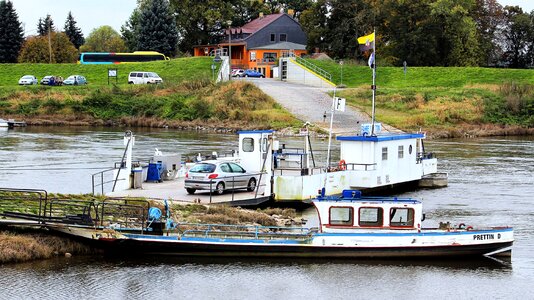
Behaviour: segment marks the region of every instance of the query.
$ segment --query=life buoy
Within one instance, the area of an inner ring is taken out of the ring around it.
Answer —
[[[339,170],[343,170],[342,171],[346,170],[347,166],[346,165],[345,159],[344,161],[343,159],[339,161]]]

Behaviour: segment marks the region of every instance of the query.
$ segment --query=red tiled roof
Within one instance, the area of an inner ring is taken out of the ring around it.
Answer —
[[[285,15],[283,13],[279,13],[277,14],[272,14],[257,18],[246,24],[240,28],[233,28],[233,30],[242,30],[243,33],[249,33],[251,34],[263,28],[283,15]]]

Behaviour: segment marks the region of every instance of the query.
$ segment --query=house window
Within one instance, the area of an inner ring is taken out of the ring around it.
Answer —
[[[280,42],[287,41],[287,34],[280,34],[279,37]]]
[[[404,147],[401,145],[402,146],[398,146],[398,158],[401,159],[404,157]]]
[[[388,158],[388,149],[387,147],[383,147],[382,150],[382,160],[387,160]]]
[[[390,226],[393,227],[413,227],[414,223],[414,210],[411,208],[391,208],[390,211]]]
[[[276,40],[276,34],[272,33],[270,35],[270,40],[271,42],[275,42]]]
[[[364,227],[378,227],[383,225],[383,210],[382,208],[372,207],[361,207],[359,210],[359,226]]]
[[[263,58],[265,62],[275,62],[277,57],[277,53],[273,53],[265,52],[267,53],[263,53]]]
[[[351,207],[331,207],[330,210],[330,219],[329,224],[332,225],[353,225],[353,208]]]
[[[244,138],[242,142],[242,148],[244,152],[253,152],[254,150],[254,139],[252,138]]]
[[[250,61],[255,61],[256,59],[256,53],[255,51],[251,51],[250,54]]]

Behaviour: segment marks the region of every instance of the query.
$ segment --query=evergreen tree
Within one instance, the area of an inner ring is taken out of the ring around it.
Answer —
[[[80,28],[76,26],[76,22],[73,17],[71,12],[69,10],[69,13],[67,19],[65,23],[64,30],[65,34],[69,37],[69,39],[76,48],[77,49],[79,49],[81,45],[83,45],[85,41],[83,34]]]
[[[43,36],[48,34],[49,30],[49,28],[51,32],[55,31],[54,23],[50,15],[48,13],[47,16],[43,19],[44,18],[39,18],[37,31],[40,36]]]
[[[139,24],[138,39],[137,48],[140,50],[149,51],[157,51],[169,56],[173,56],[175,55],[178,36],[176,24],[171,12],[168,0],[153,0],[152,2],[141,10],[141,16]]]
[[[17,61],[18,54],[21,48],[24,39],[23,36],[23,30],[19,21],[18,16],[10,1],[1,0],[0,3],[0,63],[13,63]]]

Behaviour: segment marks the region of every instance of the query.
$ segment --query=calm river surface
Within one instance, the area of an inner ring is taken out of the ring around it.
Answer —
[[[0,266],[1,277],[0,299],[246,299],[362,299],[366,298],[391,299],[534,299],[534,137],[492,138],[436,140],[426,142],[427,149],[437,154],[441,170],[449,173],[449,187],[436,190],[421,190],[401,194],[422,199],[427,217],[426,226],[434,226],[441,221],[485,225],[510,225],[514,227],[516,240],[511,261],[499,262],[487,259],[465,262],[443,261],[417,261],[275,260],[171,258],[148,257],[140,259],[74,257],[70,259],[60,258],[36,262]],[[123,149],[122,142],[123,131],[110,129],[64,128],[41,128],[30,127],[0,132],[0,187],[38,188],[61,193],[91,193],[91,174],[109,167],[121,158]],[[232,134],[212,134],[166,130],[137,130],[134,156],[139,159],[149,159],[156,147],[164,153],[190,153],[234,149],[237,145],[237,136]],[[314,140],[314,149],[326,149],[326,141]],[[282,139],[292,146],[300,146],[300,138]],[[310,220],[309,225],[314,226],[313,209],[303,212]]]

